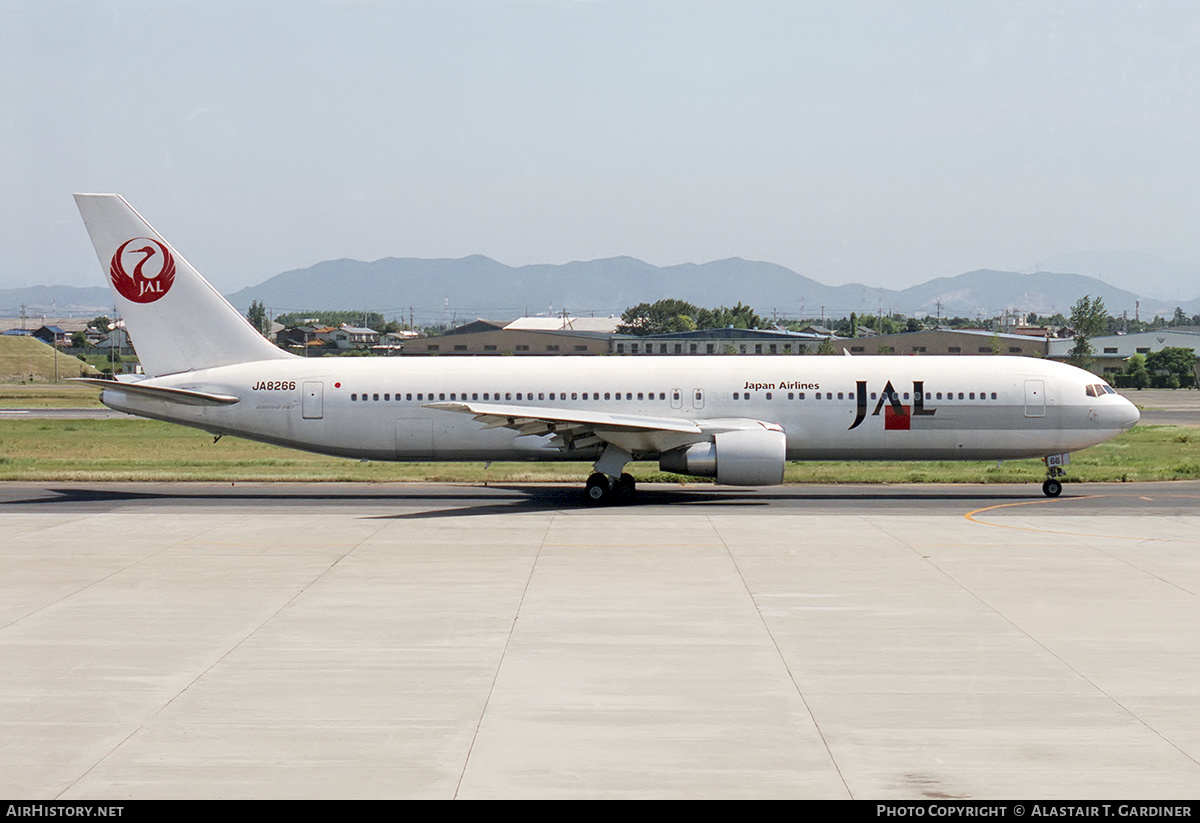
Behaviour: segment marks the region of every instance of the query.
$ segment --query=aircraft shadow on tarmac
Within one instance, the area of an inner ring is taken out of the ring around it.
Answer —
[[[81,486],[38,489],[29,498],[0,501],[0,505],[82,506],[101,511],[124,504],[185,503],[228,503],[233,508],[243,505],[310,503],[351,503],[378,504],[393,501],[408,511],[363,516],[381,519],[425,519],[503,513],[528,513],[562,511],[633,512],[646,507],[690,508],[700,506],[729,510],[767,507],[775,503],[805,503],[902,506],[922,501],[992,502],[1040,499],[1026,491],[1001,491],[1002,486],[983,494],[977,486],[952,491],[943,486],[926,491],[914,486],[843,489],[836,486],[797,486],[766,489],[707,488],[699,484],[682,487],[640,487],[635,502],[626,505],[589,506],[582,491],[575,485],[541,484],[438,485],[434,491],[426,487],[384,486],[370,492],[341,488],[307,492],[279,487],[264,489],[261,485],[194,488],[182,483],[171,487],[144,490]]]

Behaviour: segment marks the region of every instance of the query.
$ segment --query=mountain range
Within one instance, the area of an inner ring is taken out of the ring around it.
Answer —
[[[1071,305],[1085,294],[1101,297],[1109,313],[1149,318],[1157,314],[1169,317],[1177,305],[1190,316],[1200,312],[1200,296],[1182,302],[1142,296],[1114,285],[1111,279],[1065,272],[1023,273],[985,270],[938,278],[899,291],[856,284],[828,286],[777,264],[732,258],[701,264],[684,264],[660,267],[629,257],[557,264],[541,264],[512,267],[481,255],[455,259],[387,258],[375,261],[333,260],[280,274],[226,296],[242,312],[258,299],[274,314],[311,310],[358,310],[378,312],[386,317],[407,318],[411,310],[419,323],[460,322],[480,317],[502,320],[525,314],[569,312],[576,315],[618,315],[631,305],[674,297],[705,307],[743,303],[765,316],[802,317],[842,317],[850,314],[892,313],[989,318],[1010,309],[1042,315],[1069,314]],[[14,316],[23,304],[28,315],[110,313],[113,301],[106,287],[43,286],[0,291],[0,314]],[[1126,276],[1125,282],[1137,282],[1136,275]]]
[[[787,317],[842,317],[855,313],[897,312],[907,315],[991,317],[1010,309],[1042,315],[1069,314],[1071,306],[1084,295],[1100,296],[1111,314],[1171,315],[1177,305],[1190,315],[1200,312],[1200,297],[1178,302],[1140,297],[1107,281],[1081,274],[1040,272],[1032,274],[983,270],[933,280],[901,290],[874,288],[859,284],[828,286],[779,265],[734,258],[706,263],[660,267],[628,257],[553,265],[546,264],[511,267],[481,255],[458,259],[387,258],[371,262],[337,260],[287,272],[228,296],[235,306],[246,308],[254,299],[277,311],[325,308],[372,310],[388,316],[406,316],[410,306],[419,317],[449,320],[452,311],[458,320],[480,317],[499,319],[530,313],[617,314],[638,303],[674,297],[705,307],[743,303],[765,316],[777,313]]]

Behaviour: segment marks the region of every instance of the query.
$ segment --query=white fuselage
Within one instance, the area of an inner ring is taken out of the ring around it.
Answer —
[[[237,396],[239,402],[223,406],[189,406],[131,394],[115,386],[102,392],[103,403],[120,411],[315,452],[378,460],[587,460],[601,453],[595,444],[563,449],[546,436],[521,436],[503,427],[485,428],[470,415],[429,407],[430,403],[472,402],[682,419],[696,422],[744,419],[776,424],[786,433],[786,459],[1013,459],[1075,451],[1105,441],[1136,424],[1139,412],[1125,399],[1109,392],[1090,397],[1086,387],[1104,382],[1088,372],[1054,362],[1020,357],[771,356],[304,358],[250,362],[158,377],[141,384]],[[670,441],[648,441],[628,448],[640,460],[697,439],[681,435]]]

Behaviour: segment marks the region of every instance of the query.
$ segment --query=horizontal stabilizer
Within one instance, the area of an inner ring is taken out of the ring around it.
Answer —
[[[73,378],[72,382],[80,382],[109,391],[117,391],[139,396],[161,400],[171,403],[194,406],[225,406],[238,403],[241,399],[236,396],[204,392],[190,389],[172,388],[93,378]]]

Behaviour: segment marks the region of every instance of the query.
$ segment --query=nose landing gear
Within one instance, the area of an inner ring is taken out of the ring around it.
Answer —
[[[1062,483],[1059,478],[1064,477],[1066,473],[1063,467],[1069,463],[1069,454],[1050,455],[1042,460],[1047,466],[1047,477],[1042,486],[1043,493],[1048,497],[1054,498],[1059,496],[1062,491]]]

